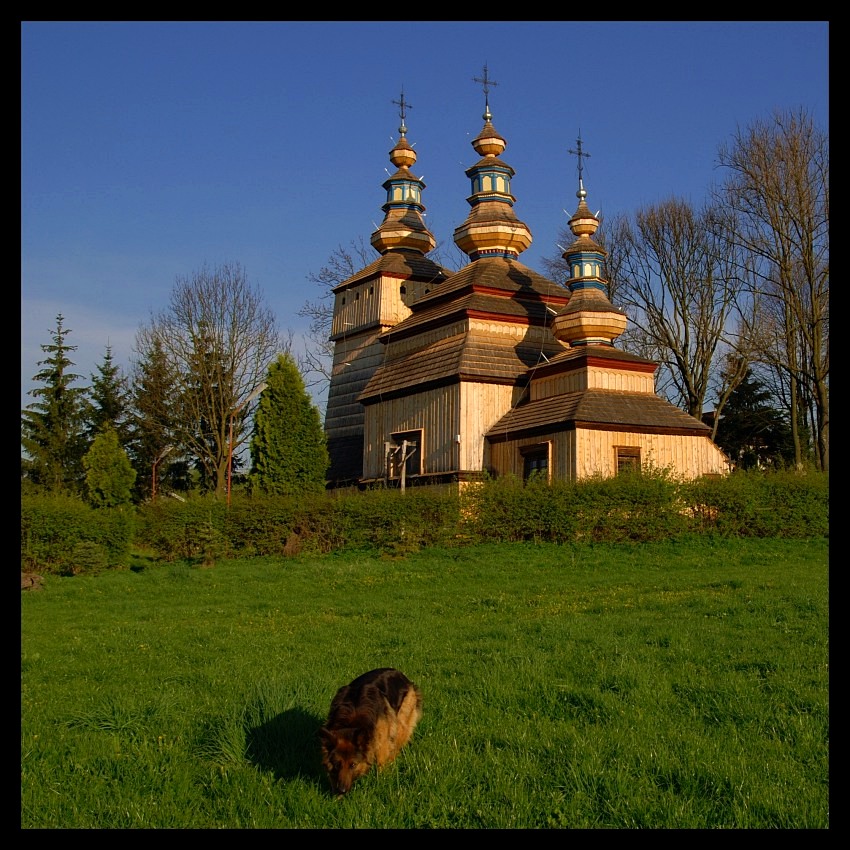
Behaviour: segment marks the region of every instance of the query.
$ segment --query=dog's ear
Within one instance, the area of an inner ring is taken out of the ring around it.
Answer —
[[[318,734],[321,741],[325,744],[332,748],[336,741],[336,735],[334,732],[323,726],[319,730]]]

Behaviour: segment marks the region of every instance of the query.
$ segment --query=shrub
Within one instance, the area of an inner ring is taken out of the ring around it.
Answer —
[[[124,507],[93,509],[76,496],[39,496],[25,495],[21,501],[21,565],[23,570],[65,574],[69,574],[107,567],[123,567],[129,564],[130,552],[135,530],[135,516],[132,508]]]
[[[178,559],[195,560],[206,558],[208,549],[214,545],[216,558],[233,554],[226,532],[227,506],[213,497],[204,495],[190,497],[184,501],[169,499],[159,499],[139,507],[139,532],[136,541],[138,545],[150,548],[166,561],[173,561]]]
[[[102,569],[104,557],[109,567],[128,564],[130,541],[167,561],[184,560],[211,566],[219,557],[282,556],[358,549],[403,555],[424,547],[469,542],[642,542],[668,540],[690,533],[726,537],[775,537],[798,538],[829,536],[828,474],[813,472],[739,472],[725,478],[679,481],[661,469],[637,473],[571,482],[505,477],[468,485],[460,491],[454,486],[422,486],[400,491],[386,488],[338,493],[305,493],[298,496],[237,494],[230,507],[210,496],[196,496],[184,501],[161,499],[136,509],[113,508],[94,510],[75,497],[22,496],[22,570],[70,573]]]

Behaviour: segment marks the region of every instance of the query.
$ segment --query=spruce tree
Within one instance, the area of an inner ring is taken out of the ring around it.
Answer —
[[[86,388],[72,386],[81,377],[71,371],[74,364],[67,356],[78,348],[67,344],[66,339],[71,330],[64,328],[64,317],[59,313],[51,344],[41,346],[42,351],[50,356],[38,363],[42,368],[32,379],[40,385],[28,392],[37,399],[22,411],[21,442],[24,453],[22,457],[22,477],[50,492],[80,492],[83,480],[82,457],[87,448],[84,430],[84,411]]]
[[[772,403],[772,396],[763,383],[749,369],[741,384],[732,392],[723,408],[723,414],[718,425],[715,441],[736,464],[738,468],[747,469],[763,465],[793,462],[794,450],[790,426],[779,410]]]
[[[83,461],[86,472],[86,497],[93,507],[113,507],[132,503],[132,488],[136,477],[136,473],[125,450],[120,444],[118,435],[114,428],[107,425],[95,438]]]
[[[250,445],[252,465],[251,484],[254,489],[271,494],[294,494],[325,489],[325,477],[329,464],[326,440],[319,412],[306,390],[302,376],[292,356],[288,352],[280,355],[270,367],[266,381],[267,386],[260,398],[254,417],[254,428]]]
[[[154,475],[173,489],[188,490],[187,463],[181,460],[182,452],[175,439],[175,379],[172,366],[160,341],[155,338],[134,366],[131,392],[132,424],[132,440],[129,447],[133,466],[137,473],[136,488],[138,497],[145,498],[151,494]]]
[[[107,345],[102,363],[97,368],[97,372],[92,374],[87,413],[87,436],[91,441],[101,432],[110,426],[115,430],[121,445],[126,447],[130,440],[130,432],[128,420],[128,406],[129,402],[127,382],[118,366],[114,363],[111,346]]]

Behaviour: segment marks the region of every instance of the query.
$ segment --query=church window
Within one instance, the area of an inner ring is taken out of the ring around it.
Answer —
[[[626,472],[636,472],[640,471],[640,465],[641,451],[639,447],[629,447],[617,446],[615,448],[617,471],[618,474]]]
[[[523,464],[523,480],[527,480],[533,477],[542,477],[549,480],[549,468],[550,442],[543,443],[526,446],[520,448]]]

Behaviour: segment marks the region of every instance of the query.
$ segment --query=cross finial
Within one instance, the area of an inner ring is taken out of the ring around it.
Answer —
[[[489,78],[487,64],[485,63],[483,67],[483,77],[474,77],[473,81],[482,84],[484,95],[485,93],[485,112],[483,116],[485,121],[490,121],[492,117],[489,107],[489,98],[488,98],[490,87],[498,85],[498,83]]]
[[[580,190],[583,189],[582,177],[583,171],[583,167],[582,158],[589,158],[590,154],[582,151],[582,140],[579,129],[579,135],[577,139],[577,149],[568,149],[568,153],[577,156],[578,160],[578,167]]]
[[[412,107],[404,98],[403,88],[402,88],[399,100],[393,100],[392,103],[399,106],[399,112],[401,123],[399,128],[399,132],[402,137],[407,133],[407,128],[405,124],[406,109],[411,109]]]

